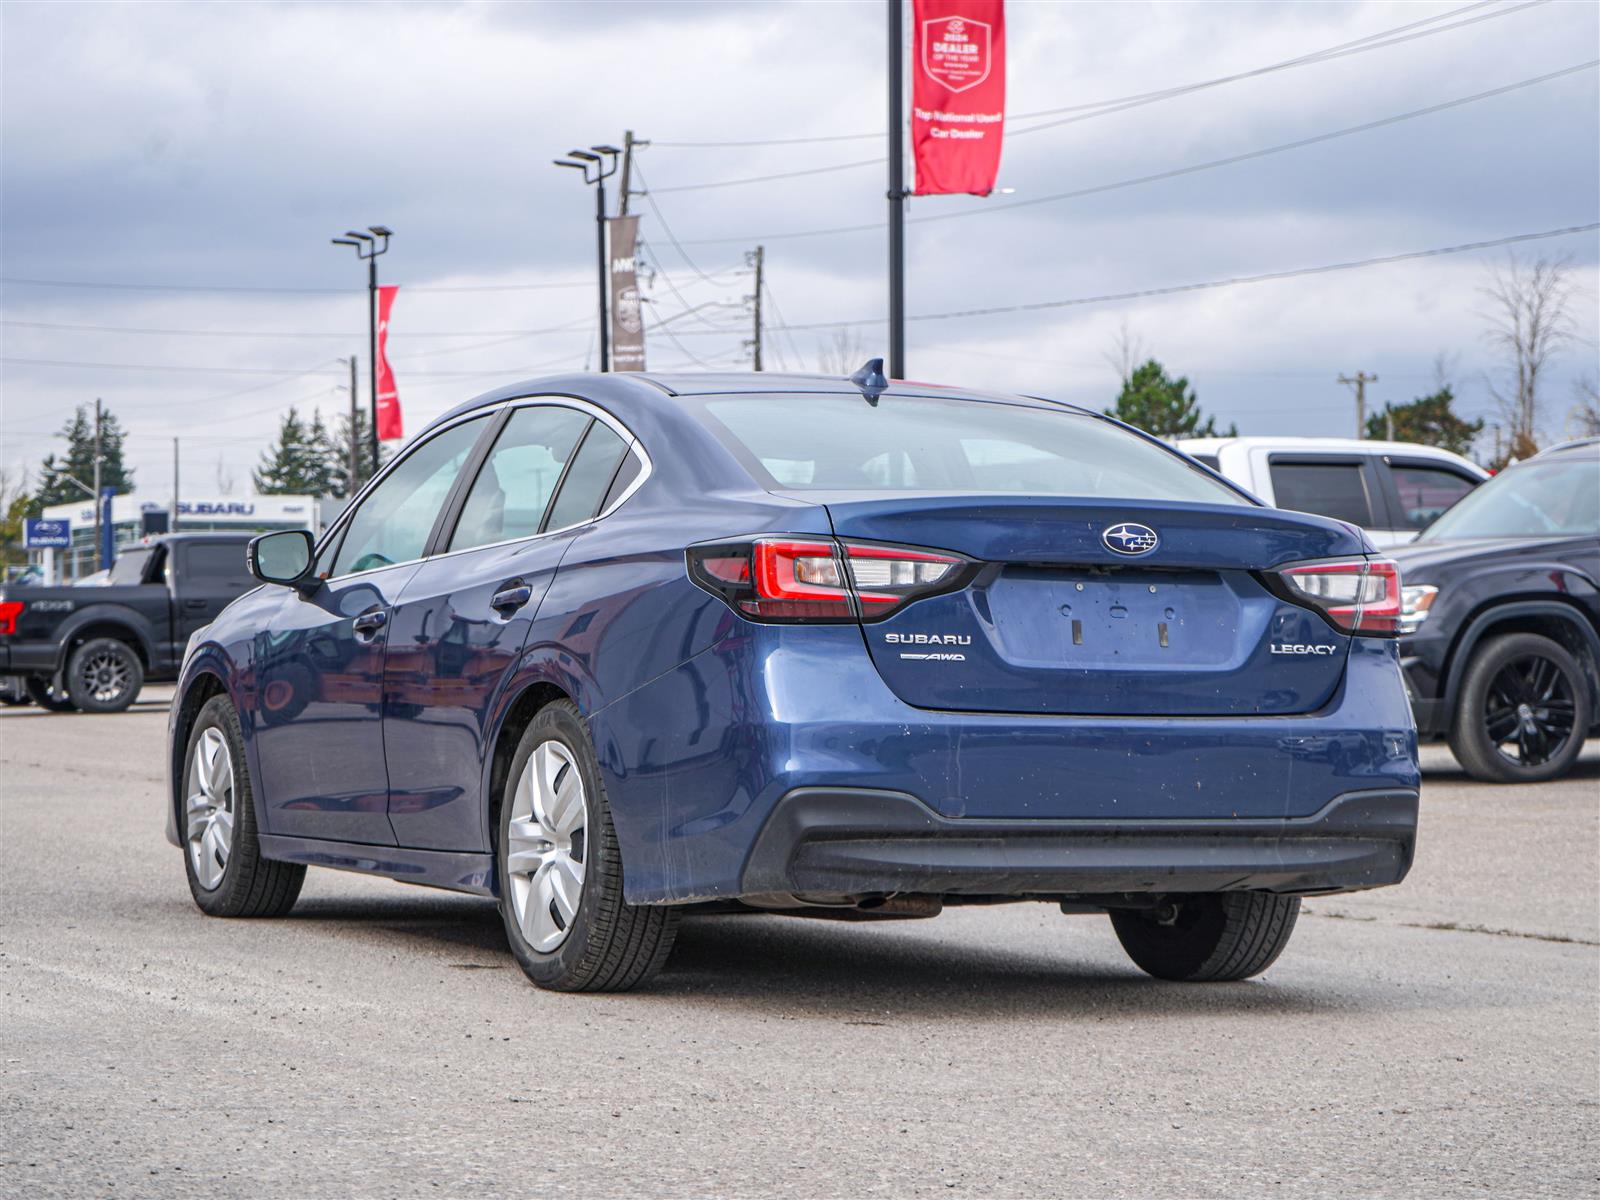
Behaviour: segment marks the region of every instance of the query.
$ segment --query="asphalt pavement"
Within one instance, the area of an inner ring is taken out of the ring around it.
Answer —
[[[261,922],[209,920],[191,905],[180,854],[163,840],[161,751],[168,689],[151,687],[135,710],[111,717],[0,711],[0,1196],[1054,1196],[1595,1195],[1600,1179],[1600,742],[1564,782],[1516,789],[1470,782],[1442,749],[1428,748],[1418,866],[1400,888],[1311,901],[1287,952],[1261,979],[1235,985],[1173,985],[1145,979],[1125,959],[1104,917],[1064,916],[1042,904],[954,910],[932,921],[852,924],[763,916],[688,919],[669,967],[650,990],[621,996],[564,996],[534,990],[511,960],[493,903],[330,871],[313,871],[291,917]]]

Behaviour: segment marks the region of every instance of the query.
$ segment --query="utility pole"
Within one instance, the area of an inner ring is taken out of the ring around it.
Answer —
[[[902,0],[888,0],[888,112],[889,296],[889,377],[905,378],[904,312],[904,188],[902,111],[903,89],[903,27]]]
[[[179,449],[179,437],[173,437],[173,482],[172,505],[169,523],[169,532],[176,532],[179,527],[180,466]]]
[[[95,537],[95,554],[100,570],[110,565],[104,561],[102,525],[102,510],[103,502],[101,494],[102,464],[102,399],[96,398],[93,449],[93,482],[95,513],[94,531]]]
[[[1353,378],[1342,374],[1337,378],[1338,383],[1354,387],[1357,407],[1356,418],[1356,439],[1365,438],[1366,410],[1366,384],[1378,382],[1378,376],[1368,374],[1364,371],[1358,371]]]
[[[644,194],[634,192],[631,188],[633,154],[636,148],[649,147],[650,141],[635,138],[633,131],[625,130],[621,176],[619,210],[619,216],[629,216],[630,196]]]
[[[746,256],[747,262],[754,269],[753,316],[753,337],[749,343],[752,350],[752,369],[757,372],[763,371],[762,342],[763,331],[762,314],[762,305],[764,258],[764,247],[758,245],[755,250]]]
[[[346,499],[353,498],[360,485],[360,441],[358,427],[357,356],[351,355],[349,359],[349,394],[350,400],[347,495]]]

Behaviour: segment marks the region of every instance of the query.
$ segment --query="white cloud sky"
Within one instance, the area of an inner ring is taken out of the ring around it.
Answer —
[[[645,200],[643,232],[659,270],[651,296],[657,320],[710,299],[725,304],[672,324],[694,355],[728,368],[742,355],[743,245],[703,240],[883,222],[884,171],[877,165],[759,185],[680,191],[677,186],[877,158],[879,139],[784,147],[676,148],[665,142],[803,137],[880,130],[883,122],[882,3],[407,5],[8,4],[4,7],[0,245],[7,278],[285,289],[241,292],[6,286],[0,340],[6,358],[195,368],[175,371],[6,364],[0,462],[34,465],[73,405],[100,396],[123,419],[142,488],[169,487],[172,436],[183,437],[186,486],[211,487],[219,462],[239,487],[285,406],[341,407],[339,355],[366,356],[360,266],[328,237],[378,221],[399,231],[382,275],[402,285],[390,345],[410,429],[479,391],[534,373],[582,366],[592,342],[592,200],[548,160],[574,145],[620,141],[624,128],[657,142],[640,156],[660,209],[710,283],[683,261]],[[1594,221],[1600,206],[1600,105],[1592,70],[1433,115],[1232,166],[1092,196],[910,227],[909,311],[916,314],[1111,293],[1404,252]],[[1203,407],[1248,432],[1347,433],[1354,418],[1339,372],[1376,371],[1375,400],[1405,400],[1431,386],[1436,355],[1451,354],[1464,409],[1490,412],[1479,286],[1489,252],[1184,295],[909,326],[912,376],[1042,392],[1102,407],[1117,385],[1104,356],[1120,323],[1197,389]],[[1505,12],[1458,29],[1007,140],[1001,171],[1008,197],[918,199],[912,217],[978,210],[1237,154],[1464,97],[1596,58],[1600,5],[1499,0],[1439,24]],[[1058,108],[1247,70],[1465,7],[1466,3],[1232,4],[1012,3],[1008,6],[1011,112]],[[872,232],[766,241],[769,279],[784,318],[799,325],[883,315],[885,237]],[[1575,379],[1595,371],[1597,241],[1593,234],[1528,245],[1522,253],[1573,254],[1586,290],[1574,314],[1588,339],[1565,352],[1547,393],[1546,433],[1559,436]],[[769,333],[768,362],[814,367],[826,332]],[[14,322],[189,330],[185,335],[50,330]],[[686,366],[685,354],[659,334],[649,348],[653,367]],[[517,291],[423,291],[528,282],[579,286]],[[864,353],[882,353],[883,325],[855,330]],[[504,340],[495,331],[570,328]],[[319,369],[299,379],[247,373]],[[223,331],[332,336],[216,336]]]

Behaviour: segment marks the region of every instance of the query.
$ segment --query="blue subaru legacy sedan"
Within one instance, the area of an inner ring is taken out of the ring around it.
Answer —
[[[1397,659],[1400,579],[1354,526],[1269,508],[1167,446],[1093,412],[1046,400],[884,380],[875,361],[849,379],[773,375],[579,375],[510,386],[459,406],[408,444],[316,544],[304,531],[269,533],[250,545],[250,569],[262,582],[190,641],[170,719],[168,840],[181,849],[195,903],[212,916],[281,916],[292,908],[309,864],[496,897],[514,956],[537,985],[564,990],[624,990],[661,968],[686,910],[896,918],[934,916],[946,905],[1037,900],[1071,913],[1106,913],[1135,964],[1161,979],[1236,980],[1264,971],[1288,942],[1303,896],[1396,884],[1413,860],[1419,781],[1414,726]]]

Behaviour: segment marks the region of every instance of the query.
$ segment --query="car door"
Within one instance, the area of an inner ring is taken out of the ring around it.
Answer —
[[[246,540],[204,539],[169,543],[168,570],[173,573],[176,606],[175,639],[180,653],[193,632],[214,620],[229,603],[258,584],[246,567]],[[173,572],[173,549],[176,553],[176,568]]]
[[[471,484],[460,489],[436,549],[406,584],[394,611],[385,674],[384,738],[390,778],[389,813],[399,844],[408,847],[477,852],[488,848],[481,801],[482,771],[495,698],[516,667],[532,621],[574,533],[596,515],[632,438],[606,415],[573,401],[536,399],[510,408],[496,425],[492,446],[474,466]]]
[[[1273,453],[1269,456],[1268,470],[1276,507],[1341,520],[1364,529],[1379,548],[1387,548],[1409,539],[1392,531],[1382,485],[1371,456],[1360,454]]]
[[[389,786],[382,739],[382,683],[389,619],[406,583],[415,574],[476,443],[489,427],[490,417],[484,414],[447,426],[410,449],[384,472],[319,549],[318,572],[324,582],[309,594],[288,588],[269,628],[255,639],[254,704],[248,707],[265,810],[264,831],[281,836],[394,845],[387,812]]]

